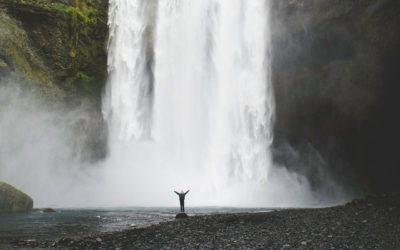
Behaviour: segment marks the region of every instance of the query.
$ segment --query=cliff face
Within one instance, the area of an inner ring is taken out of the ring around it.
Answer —
[[[65,116],[71,117],[66,112],[74,113],[76,107],[84,115],[84,119],[77,117],[64,120],[77,132],[72,142],[84,150],[77,149],[83,160],[95,161],[104,157],[106,148],[106,135],[104,122],[100,110],[101,93],[107,76],[107,62],[106,45],[108,33],[107,17],[108,13],[108,0],[0,0],[0,80],[0,84],[13,83],[15,88],[21,87],[34,95],[36,100],[41,100],[48,104],[59,106]],[[66,102],[68,107],[64,109]]]
[[[388,191],[397,190],[400,186],[397,177],[399,173],[398,152],[400,136],[398,116],[400,71],[398,67],[400,60],[400,2],[395,0],[293,0],[291,1],[274,1],[272,13],[273,47],[273,79],[276,98],[275,159],[292,169],[313,177],[317,168],[312,166],[318,160],[327,165],[336,176],[353,175],[351,182],[357,181],[369,191]],[[288,145],[294,150],[297,163],[287,151]],[[311,152],[319,157],[310,157]]]
[[[394,190],[400,188],[397,178],[399,173],[397,153],[400,137],[398,116],[400,71],[398,67],[400,58],[400,2],[395,0],[276,0],[272,2],[273,83],[276,98],[276,118],[274,152],[275,160],[293,170],[309,176],[314,186],[326,181],[322,167],[342,181],[344,176],[350,176],[345,182],[357,182],[371,191]],[[108,0],[38,0],[34,1],[20,0],[0,0],[0,76],[17,75],[28,80],[26,84],[46,98],[57,100],[68,100],[78,97],[90,97],[98,102],[106,77],[106,56],[105,47],[108,30],[106,22]]]
[[[86,0],[82,1],[62,0],[39,0],[35,1],[15,0],[0,0],[0,75],[14,74],[20,76],[30,82],[33,89],[40,92],[47,98],[51,97],[56,100],[63,100],[78,96],[99,97],[106,78],[106,40],[108,32],[107,21],[107,14],[108,0]]]

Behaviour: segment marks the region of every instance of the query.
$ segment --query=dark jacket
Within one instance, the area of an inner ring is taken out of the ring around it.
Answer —
[[[182,194],[175,191],[174,191],[178,196],[179,194],[179,199],[183,201],[184,199],[185,201],[185,196],[189,191],[188,189],[188,191]]]

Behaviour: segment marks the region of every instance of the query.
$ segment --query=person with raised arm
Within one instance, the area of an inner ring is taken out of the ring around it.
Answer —
[[[182,189],[179,193],[177,191],[173,191],[179,196],[180,204],[180,209],[181,213],[184,213],[185,212],[184,205],[185,195],[191,190],[187,190],[185,193]]]

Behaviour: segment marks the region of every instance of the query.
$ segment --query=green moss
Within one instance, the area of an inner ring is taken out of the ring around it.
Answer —
[[[51,100],[58,100],[63,98],[65,94],[59,87],[54,84],[54,80],[49,68],[46,67],[41,57],[38,53],[39,51],[34,49],[27,34],[17,21],[5,13],[0,11],[0,57],[6,62],[8,69],[6,70],[18,76],[23,84],[27,84],[32,91],[44,99]]]
[[[5,51],[7,56],[13,61],[15,68],[29,78],[35,81],[47,84],[48,86],[52,86],[52,83],[49,77],[45,71],[35,65],[29,53],[24,53],[24,51],[16,47],[17,46],[10,41],[6,43],[6,47]]]
[[[4,51],[6,55],[14,68],[15,72],[19,74],[24,76],[26,83],[37,86],[33,90],[40,97],[44,99],[53,100],[58,100],[63,98],[65,94],[59,87],[55,86],[49,75],[40,64],[41,64],[35,56],[27,51],[20,48],[17,45],[10,41],[9,40],[6,44]]]
[[[0,212],[23,212],[31,210],[33,206],[33,201],[31,197],[21,191],[10,185],[4,182],[0,182]]]
[[[42,211],[46,213],[50,213],[57,212],[52,208],[44,208]]]
[[[53,9],[62,13],[62,12],[66,12],[68,8],[68,6],[63,4],[57,3],[55,4],[53,4],[52,7]]]
[[[107,10],[99,8],[101,1],[95,1],[91,0],[81,1],[76,0],[72,6],[64,7],[58,6],[57,11],[63,11],[68,22],[68,35],[66,38],[67,42],[68,54],[71,60],[68,66],[68,75],[65,79],[64,87],[72,91],[78,91],[91,96],[95,95],[99,96],[102,88],[101,82],[105,81],[101,78],[105,78],[106,70],[105,64],[106,60],[100,62],[97,58],[102,58],[106,59],[105,50],[105,37],[99,40],[96,34],[107,30],[99,31],[99,27],[107,27],[102,18],[107,15]]]
[[[10,68],[11,72],[15,72],[31,82],[31,86],[40,86],[37,92],[41,95],[49,95],[61,100],[65,96],[95,96],[99,99],[106,76],[106,58],[105,45],[108,28],[105,21],[107,17],[107,0],[94,0],[68,1],[71,3],[55,3],[51,0],[32,1],[14,0],[4,1],[0,0],[0,56]],[[16,15],[9,15],[8,10]]]
[[[92,96],[99,94],[97,89],[96,84],[97,79],[93,76],[90,76],[83,72],[79,71],[75,74],[75,75],[66,79],[66,85],[70,88],[75,88],[79,91],[84,91],[87,95]]]
[[[71,48],[69,55],[70,57],[75,58],[76,56],[76,49],[75,48]]]
[[[89,7],[85,1],[81,1],[75,0],[75,6],[66,7],[65,12],[70,15],[70,41],[69,45],[71,49],[71,54],[70,52],[71,57],[75,57],[77,52],[84,52],[80,50],[80,39],[85,39],[91,40],[88,36],[92,32],[96,25],[98,21],[97,17],[98,15],[98,9]]]
[[[88,84],[92,82],[93,81],[93,77],[88,76],[84,73],[83,72],[79,72],[76,74],[76,78],[82,80],[83,83]]]

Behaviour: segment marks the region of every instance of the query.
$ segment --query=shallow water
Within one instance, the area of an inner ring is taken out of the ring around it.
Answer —
[[[173,220],[178,209],[166,207],[162,208],[149,208],[135,207],[133,208],[110,208],[66,209],[58,209],[53,213],[45,213],[41,211],[33,211],[28,213],[10,214],[6,214],[0,215],[0,247],[9,245],[11,241],[20,240],[57,240],[63,237],[77,238],[102,233],[149,226],[155,224],[166,221]],[[262,208],[239,208],[217,207],[198,207],[185,209],[189,215],[224,213],[253,212],[267,211],[270,209]]]

